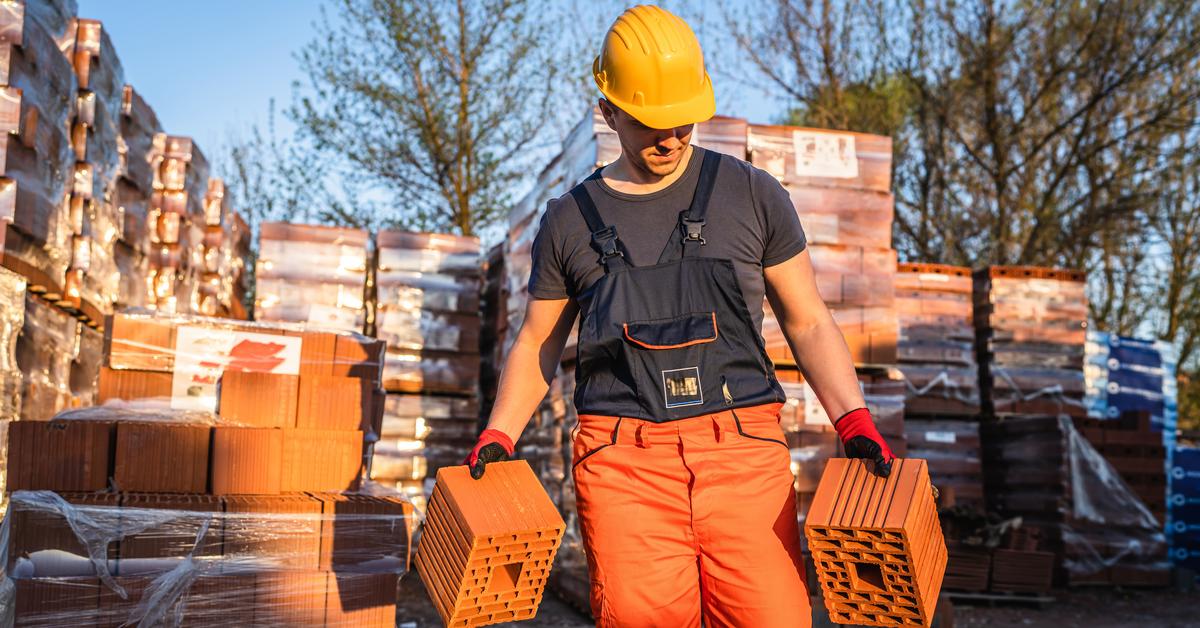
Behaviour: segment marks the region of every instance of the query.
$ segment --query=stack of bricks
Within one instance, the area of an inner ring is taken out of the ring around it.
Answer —
[[[897,262],[896,252],[891,248],[891,229],[895,201],[890,191],[892,150],[890,138],[863,134],[794,127],[750,124],[747,143],[750,162],[777,177],[789,193],[804,228],[820,294],[830,308],[845,337],[856,365],[895,365],[898,328],[893,296]],[[795,363],[779,325],[769,310],[762,327],[769,354],[777,363]]]
[[[255,320],[300,323],[333,330],[363,332],[366,328],[365,294],[367,282],[369,235],[365,230],[348,228],[284,223],[265,223],[259,226],[259,247],[255,278],[256,282]]]
[[[76,156],[72,134],[79,98],[79,87],[69,54],[74,48],[76,29],[74,2],[65,0],[50,2],[8,2],[0,6],[0,49],[4,52],[0,67],[4,94],[4,133],[0,134],[5,156],[0,191],[0,226],[5,229],[0,241],[3,246],[3,266],[26,277],[30,291],[54,303],[63,299],[63,282],[72,259],[72,226],[71,205],[64,199],[75,190]]]
[[[513,461],[493,464],[479,481],[472,479],[466,467],[448,467],[440,470],[429,504],[420,544],[416,553],[415,565],[445,625],[450,627],[486,625],[508,621],[526,620],[535,617],[564,529],[564,522],[525,462]]]
[[[485,417],[489,415],[494,404],[499,382],[499,377],[503,361],[502,354],[506,337],[508,333],[506,266],[504,243],[502,242],[493,246],[487,253],[485,260],[486,265],[481,293],[481,309],[482,323],[480,341],[481,363],[480,376],[481,398],[481,416]]]
[[[1189,569],[1195,574],[1200,574],[1200,448],[1179,445],[1172,450],[1169,478],[1169,488],[1167,530],[1171,560],[1176,567]]]
[[[243,279],[245,268],[245,257],[250,236],[248,226],[231,210],[224,181],[210,177],[204,202],[204,232],[200,258],[201,269],[198,304],[198,314],[241,319],[247,318],[245,304],[241,301],[244,297]]]
[[[1083,365],[1086,322],[1088,313],[1085,274],[1079,271],[1019,266],[994,266],[976,272],[974,279],[974,313],[984,414],[996,417],[1062,415],[1084,418],[1087,414],[1083,399],[1085,384]]]
[[[115,307],[144,307],[148,305],[153,288],[149,283],[149,259],[153,252],[150,232],[151,202],[154,195],[154,176],[151,166],[154,138],[162,133],[162,127],[154,111],[131,86],[126,85],[123,92],[121,120],[119,175],[114,185],[115,200],[121,215],[119,235],[112,254],[122,277]]]
[[[911,456],[927,460],[931,477],[940,494],[940,507],[978,514],[985,511],[979,431],[980,410],[979,377],[974,348],[975,333],[973,321],[972,278],[970,269],[946,265],[905,263],[899,265],[896,277],[896,300],[900,329],[898,348],[899,367],[906,379],[905,429]]]
[[[25,379],[19,367],[16,357],[16,343],[24,323],[26,283],[21,276],[4,268],[0,268],[0,421],[13,421],[19,418],[22,407],[22,390]]]
[[[1159,522],[1166,521],[1167,482],[1165,464],[1167,458],[1161,432],[1154,430],[1149,412],[1144,411],[1124,412],[1115,419],[1076,419],[1076,425],[1080,432],[1120,475],[1122,480],[1146,506]]]
[[[35,566],[16,581],[18,623],[124,623],[146,609],[183,613],[186,622],[213,623],[233,613],[240,621],[296,625],[394,625],[396,585],[407,566],[412,504],[399,495],[357,494],[364,461],[364,433],[378,433],[382,407],[382,342],[354,334],[196,317],[117,314],[110,318],[104,342],[105,363],[99,382],[101,406],[73,411],[49,421],[16,421],[8,428],[10,488],[13,492],[9,556]],[[158,577],[189,557],[198,576],[190,588],[169,591]],[[50,577],[39,576],[39,550],[59,550],[81,557]],[[64,504],[77,505],[97,527],[94,538],[75,538],[65,520],[75,518]],[[89,563],[96,538],[108,539],[108,563]],[[55,491],[66,499],[61,504],[45,494],[22,491]],[[118,586],[132,593],[127,599],[115,592]]]
[[[897,459],[888,478],[877,478],[864,461],[841,459],[831,460],[823,475],[804,528],[830,619],[837,624],[931,626],[947,559],[932,486],[924,460]]]
[[[357,487],[364,456],[369,459],[372,436],[379,434],[384,396],[380,384],[383,343],[354,333],[315,330],[293,325],[249,323],[226,319],[154,316],[123,313],[111,317],[104,340],[105,366],[99,372],[99,403],[122,402],[152,409],[187,410],[220,414],[222,424],[213,430],[214,482],[239,486],[249,483],[262,493],[296,490],[288,487],[303,484],[310,490],[345,490]],[[242,464],[254,464],[261,474],[239,472]]]
[[[15,448],[10,464],[12,490],[6,521],[9,591],[6,607],[15,609],[16,625],[120,625],[154,617],[177,615],[185,625],[309,625],[394,626],[397,580],[408,570],[413,518],[412,505],[398,495],[307,492],[272,494],[216,494],[197,453],[207,450],[209,427],[181,422],[137,423],[115,411],[93,421],[85,418],[13,423]],[[168,572],[187,568],[187,579],[171,578]],[[38,455],[46,445],[57,447],[49,458]],[[120,492],[106,492],[108,485],[119,486]],[[82,519],[87,527],[71,526]]]
[[[153,190],[147,227],[151,243],[149,262],[149,308],[166,313],[193,313],[199,311],[199,287],[202,264],[201,251],[204,235],[204,203],[207,192],[209,168],[206,159],[191,138],[160,133],[154,137],[150,155],[153,178]]]
[[[383,433],[376,447],[376,462],[372,469],[372,479],[402,487],[419,495],[424,478],[443,466],[458,465],[469,452],[478,433],[480,357],[480,294],[482,269],[478,238],[453,235],[385,230],[376,234],[377,261],[375,287],[375,335],[387,344],[383,381],[388,394]]]

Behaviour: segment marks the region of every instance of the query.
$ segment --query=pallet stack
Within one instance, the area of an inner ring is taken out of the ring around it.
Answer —
[[[8,544],[4,603],[15,615],[16,625],[118,625],[126,623],[176,621],[208,625],[393,625],[398,578],[408,569],[412,505],[398,495],[331,491],[326,474],[300,466],[326,467],[317,450],[290,452],[252,444],[262,429],[198,423],[196,414],[161,412],[153,417],[116,407],[71,412],[48,422],[17,421],[9,427],[9,509],[4,523]]]
[[[1017,266],[994,266],[976,272],[974,279],[974,312],[984,414],[998,418],[1010,416],[1058,415],[1085,418],[1083,359],[1088,310],[1085,274],[1079,271]]]
[[[76,160],[72,135],[79,87],[70,58],[61,51],[73,51],[75,38],[75,3],[66,1],[29,3],[11,2],[0,6],[0,48],[5,53],[2,61],[5,98],[5,133],[0,135],[5,155],[0,200],[0,226],[4,226],[3,266],[27,278],[30,291],[54,303],[63,299],[63,282],[72,259],[72,218],[67,195],[73,192]]]
[[[898,327],[893,295],[898,256],[890,243],[895,200],[890,192],[892,151],[890,138],[863,134],[794,127],[749,124],[747,143],[750,163],[774,175],[789,192],[806,234],[820,292],[842,330],[856,365],[894,365],[897,361],[896,348]],[[769,354],[778,363],[795,363],[780,327],[769,310],[762,327]]]
[[[383,429],[376,447],[372,478],[422,495],[425,476],[435,474],[438,467],[458,465],[471,449],[478,434],[481,318],[480,311],[481,265],[478,238],[387,230],[377,233],[376,306],[375,320],[376,336],[388,344],[383,380],[388,393]]]
[[[499,382],[499,377],[503,363],[503,352],[508,331],[506,275],[504,241],[490,248],[486,255],[483,285],[481,292],[481,308],[482,324],[480,340],[481,365],[480,378],[481,392],[480,421],[485,422],[491,411],[494,404]]]
[[[1151,414],[1146,411],[1127,411],[1115,419],[1076,419],[1076,425],[1080,432],[1120,475],[1121,479],[1149,510],[1160,523],[1167,520],[1167,479],[1166,475],[1167,455],[1161,432],[1155,431]]]
[[[366,322],[365,292],[369,257],[369,234],[364,230],[348,228],[273,222],[260,225],[256,280],[255,320],[300,323],[335,330],[363,332]]]
[[[245,319],[247,313],[243,301],[245,293],[243,283],[249,236],[248,228],[231,209],[224,180],[210,177],[204,202],[204,232],[200,258],[201,262],[201,272],[199,292],[199,313],[205,316],[215,316],[240,319]]]
[[[980,513],[984,511],[983,477],[979,433],[980,405],[978,369],[975,358],[971,271],[966,268],[934,264],[907,264],[899,264],[896,279],[896,305],[900,325],[898,349],[899,367],[906,379],[905,430],[911,457],[927,459],[931,476],[940,493],[939,505],[944,508],[958,508]]]
[[[1176,567],[1189,569],[1195,574],[1200,574],[1200,448],[1179,445],[1173,450],[1171,458],[1169,489],[1168,514],[1166,527],[1169,541],[1171,561]]]
[[[154,192],[151,199],[148,227],[151,242],[150,269],[150,308],[165,313],[193,313],[199,311],[199,286],[202,263],[201,250],[204,234],[204,201],[206,197],[209,167],[206,159],[191,138],[159,133],[154,138],[151,153]]]
[[[24,323],[26,283],[21,276],[4,268],[0,268],[0,421],[13,421],[19,418],[22,408],[22,392],[24,385],[24,377],[16,358],[16,344]]]
[[[151,202],[154,195],[154,176],[151,166],[154,138],[162,132],[162,127],[153,110],[131,86],[125,85],[123,92],[119,142],[120,166],[114,190],[115,197],[121,216],[119,234],[113,250],[114,259],[120,273],[121,280],[115,307],[144,307],[149,304],[153,286],[149,285],[149,259],[152,253],[150,232]]]

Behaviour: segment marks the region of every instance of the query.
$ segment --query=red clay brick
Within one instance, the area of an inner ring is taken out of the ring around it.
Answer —
[[[169,372],[117,370],[102,366],[98,381],[98,402],[102,404],[110,400],[128,400],[152,398],[170,399],[172,391],[173,375]]]
[[[71,553],[81,557],[89,557],[89,550],[63,516],[17,499],[10,502],[7,516],[9,520],[8,549],[9,570],[13,569],[17,560],[43,550],[57,550]],[[115,521],[120,497],[114,493],[63,493],[59,495],[71,506],[110,508],[113,516],[110,520]],[[107,546],[107,557],[117,559],[117,542],[112,542]],[[93,569],[87,565],[86,572],[78,575],[91,575]],[[94,513],[84,511],[90,516]]]
[[[434,492],[429,501],[425,526],[415,561],[417,569],[446,625],[483,625],[516,619],[519,608],[536,607],[544,587],[546,577],[565,526],[560,516],[531,470],[523,460],[492,464],[481,480],[470,479],[466,466],[439,469]]]
[[[282,453],[282,477],[280,486],[283,492],[324,491],[342,491],[358,489],[361,474],[363,437],[361,431],[297,429],[283,430]]]
[[[321,505],[322,517],[320,535],[321,540],[319,569],[326,570],[363,568],[364,563],[373,562],[379,566],[381,559],[392,558],[396,565],[408,569],[414,516],[413,504],[399,497],[324,493],[313,493],[310,497]]]
[[[289,428],[296,425],[299,379],[297,375],[241,371],[225,371],[221,378],[219,389],[218,412],[223,419],[242,426],[272,428]]]
[[[94,577],[80,578],[28,579],[17,579],[10,581],[15,583],[15,626],[36,626],[95,625],[99,618],[99,594],[103,585]]]
[[[932,620],[946,565],[947,556],[925,460],[897,459],[887,479],[876,477],[862,460],[830,459],[806,519],[805,530],[831,618],[836,622],[869,625],[921,624],[928,626]]]
[[[394,573],[372,574],[344,573],[331,574],[326,602],[325,626],[363,626],[390,627],[395,625],[397,589],[400,575]]]
[[[254,603],[252,607],[254,616],[253,626],[317,626],[324,625],[329,582],[333,576],[324,572],[285,572],[260,573],[256,578]]]
[[[50,421],[16,421],[9,424],[8,444],[9,460],[8,490],[46,490],[76,492],[102,491],[108,487],[115,424],[108,422],[81,420],[54,420]]]
[[[226,571],[239,569],[245,560],[260,561],[272,570],[317,570],[319,566],[322,522],[322,502],[306,494],[286,494],[282,495],[228,495],[223,498],[225,515],[224,520],[223,549]]]
[[[218,427],[213,429],[210,481],[211,492],[216,495],[235,494],[276,494],[280,492],[283,448],[283,430],[255,428]]]
[[[363,429],[364,424],[370,425],[376,400],[373,394],[373,385],[365,379],[346,377],[307,375],[299,377],[299,398],[295,428],[354,431]]]
[[[209,451],[211,427],[157,423],[122,423],[117,424],[114,480],[119,490],[136,492],[203,493],[207,491]]]

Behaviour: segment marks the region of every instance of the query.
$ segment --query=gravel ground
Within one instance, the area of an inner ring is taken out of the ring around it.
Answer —
[[[1200,626],[1200,592],[1183,593],[1167,590],[1076,589],[1056,591],[1050,595],[1056,599],[1044,608],[998,603],[993,606],[969,605],[961,601],[953,604],[953,627],[1006,627],[1010,626],[1058,628],[1123,628],[1140,625],[1146,628],[1179,628]],[[398,605],[398,625],[404,628],[434,628],[442,625],[416,572],[404,576],[401,586],[401,601]],[[527,622],[500,625],[535,628],[582,628],[593,625],[590,620],[548,592],[544,597],[536,619]],[[818,617],[813,626],[831,626]]]

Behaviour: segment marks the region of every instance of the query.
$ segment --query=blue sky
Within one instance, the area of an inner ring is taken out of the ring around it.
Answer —
[[[135,87],[155,111],[169,133],[192,136],[211,159],[230,132],[248,128],[254,121],[265,125],[270,98],[276,98],[278,108],[290,103],[291,82],[302,77],[292,54],[311,38],[313,21],[319,18],[318,0],[79,0],[79,16],[101,20],[121,60],[125,74],[125,82]],[[285,122],[281,131],[291,128]]]
[[[292,82],[303,78],[293,54],[312,38],[312,23],[320,18],[321,0],[78,0],[80,17],[102,20],[122,62],[126,83],[133,85],[154,109],[168,133],[193,136],[212,161],[231,133],[243,132],[256,122],[265,126],[270,99],[275,98],[277,111],[291,103]],[[716,81],[719,112],[746,117],[754,121],[768,121],[778,110],[778,104]],[[709,38],[703,21],[721,19],[715,1],[696,0],[689,2],[666,2],[666,6],[691,16],[702,40]],[[282,113],[277,116],[281,136],[293,129]]]

